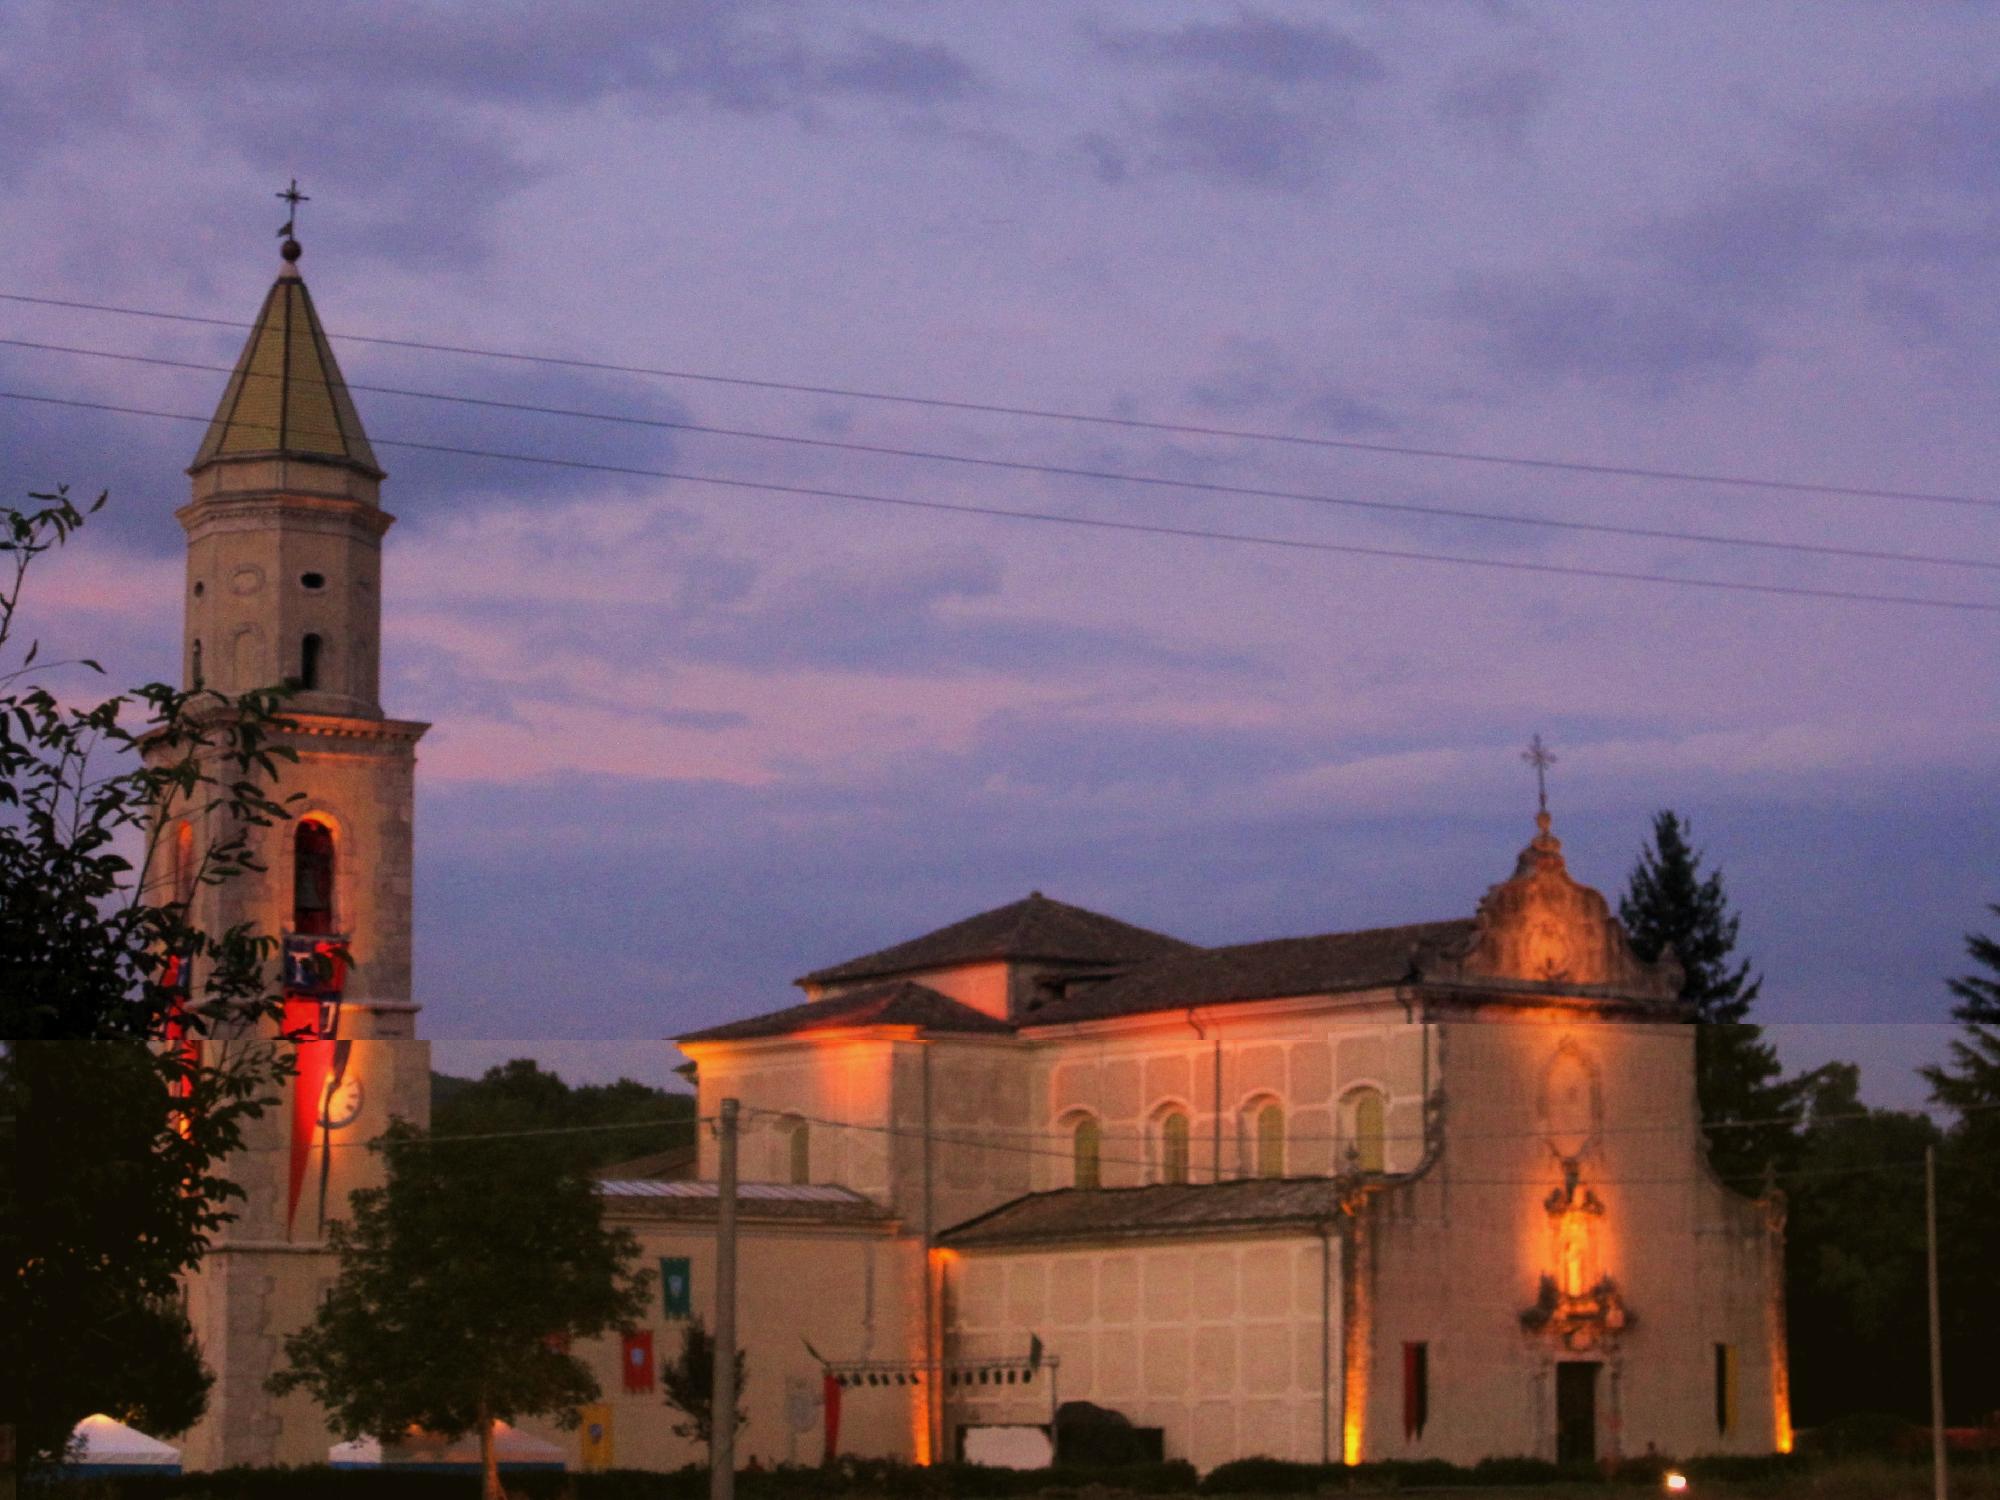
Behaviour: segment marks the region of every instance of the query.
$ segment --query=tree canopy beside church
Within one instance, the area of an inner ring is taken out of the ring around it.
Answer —
[[[32,497],[35,509],[0,508],[0,965],[0,1261],[0,1326],[7,1338],[0,1395],[22,1459],[32,1470],[59,1460],[75,1423],[97,1411],[170,1435],[199,1418],[212,1380],[177,1292],[242,1193],[218,1171],[248,1122],[273,1104],[289,1061],[262,1048],[204,1057],[190,1042],[277,1014],[278,997],[266,988],[273,940],[244,928],[205,933],[189,917],[194,890],[238,876],[247,866],[242,836],[164,852],[158,835],[170,815],[198,827],[244,827],[288,816],[268,791],[287,752],[266,739],[281,699],[269,691],[230,698],[153,683],[91,703],[56,674],[101,672],[95,663],[43,660],[37,642],[18,647],[25,587],[35,561],[73,536],[87,516],[61,491]]]
[[[600,1194],[562,1138],[448,1139],[432,1137],[398,1122],[383,1139],[389,1173],[385,1185],[353,1193],[349,1218],[328,1224],[328,1242],[340,1260],[339,1276],[313,1321],[284,1341],[288,1366],[270,1381],[275,1394],[302,1387],[313,1393],[343,1435],[397,1439],[413,1425],[450,1438],[479,1433],[488,1496],[499,1495],[492,1424],[538,1414],[573,1427],[579,1406],[599,1396],[598,1382],[569,1346],[637,1319],[649,1294],[651,1274],[635,1270],[640,1248],[630,1232],[604,1226]]]
[[[1741,921],[1730,909],[1720,870],[1702,872],[1702,854],[1691,846],[1689,825],[1670,809],[1655,814],[1651,842],[1642,852],[1618,910],[1636,953],[1650,962],[1669,949],[1678,956],[1685,974],[1681,995],[1697,1025],[1696,1068],[1701,1117],[1709,1126],[1710,1158],[1718,1173],[1740,1190],[1754,1192],[1765,1168],[1784,1166],[1792,1158],[1799,1107],[1799,1085],[1784,1081],[1775,1049],[1748,1017],[1762,987],[1749,962],[1733,960]]]
[[[575,1131],[570,1144],[583,1164],[593,1167],[694,1147],[694,1095],[660,1089],[623,1077],[610,1084],[572,1085],[531,1058],[517,1058],[489,1069],[477,1079],[432,1073],[432,1131],[441,1136],[538,1129]]]
[[[1995,1247],[2000,1245],[2000,940],[1983,933],[1968,933],[1964,944],[1975,969],[1947,981],[1961,1033],[1950,1044],[1947,1063],[1923,1069],[1934,1102],[1955,1116],[1943,1144],[1939,1190],[1941,1271],[1947,1288],[1956,1293],[1945,1341],[1948,1395],[1961,1414],[1981,1414],[2000,1410],[2000,1276],[1994,1268]],[[2000,919],[2000,903],[1988,909]]]

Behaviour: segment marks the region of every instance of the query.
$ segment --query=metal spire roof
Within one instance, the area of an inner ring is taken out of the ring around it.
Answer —
[[[376,479],[383,478],[306,287],[294,263],[293,244],[286,243],[287,262],[265,300],[189,472],[223,459],[279,456],[345,465]]]

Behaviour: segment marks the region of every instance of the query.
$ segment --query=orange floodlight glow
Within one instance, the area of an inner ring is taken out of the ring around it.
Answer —
[[[1664,1488],[1670,1493],[1679,1494],[1688,1490],[1689,1484],[1687,1476],[1680,1471],[1668,1470],[1663,1477]]]

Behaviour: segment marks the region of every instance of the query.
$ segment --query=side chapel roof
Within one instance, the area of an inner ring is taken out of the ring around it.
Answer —
[[[256,457],[289,457],[348,466],[378,480],[383,477],[309,293],[295,263],[288,261],[265,299],[189,472],[221,459]]]
[[[1198,1234],[1261,1228],[1306,1227],[1325,1223],[1338,1216],[1340,1186],[1333,1178],[1245,1179],[1221,1183],[1158,1185],[1105,1189],[1063,1189],[1027,1195],[943,1231],[937,1238],[942,1246],[960,1249],[1101,1240],[1133,1235]]]
[[[803,976],[797,983],[815,985],[894,975],[984,961],[1037,960],[1091,964],[1125,964],[1172,952],[1199,952],[1178,939],[1049,898],[1038,891],[1021,900],[972,916],[911,940]]]
[[[1005,1022],[917,983],[902,981],[866,987],[831,998],[805,1002],[770,1013],[705,1029],[676,1038],[680,1043],[749,1040],[823,1030],[873,1026],[913,1026],[927,1032],[970,1034],[1011,1034],[1013,1028]]]

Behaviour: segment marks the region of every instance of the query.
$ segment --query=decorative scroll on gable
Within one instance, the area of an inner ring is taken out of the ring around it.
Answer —
[[[1567,871],[1559,841],[1551,833],[1548,813],[1538,815],[1538,834],[1521,853],[1514,876],[1490,888],[1478,907],[1473,935],[1459,953],[1431,966],[1427,978],[1610,991],[1639,1001],[1670,1002],[1678,995],[1684,974],[1671,952],[1648,964],[1634,954],[1623,928],[1599,892],[1574,880]]]

